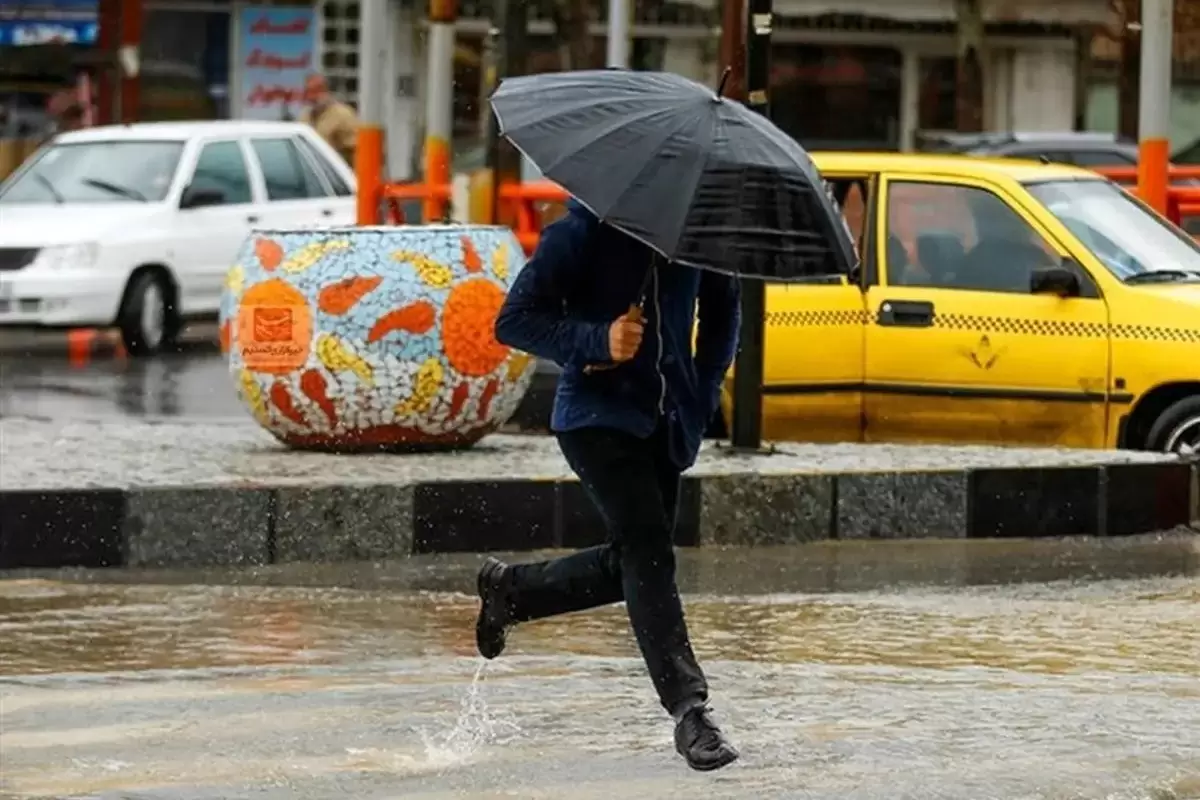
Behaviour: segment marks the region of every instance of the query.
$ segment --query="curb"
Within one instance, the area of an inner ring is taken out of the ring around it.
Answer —
[[[189,567],[393,559],[417,554],[587,547],[605,540],[604,526],[577,481],[501,480],[334,486],[315,488],[288,486],[0,491],[0,569],[78,567]],[[847,473],[707,475],[684,477],[675,543],[680,546],[747,546],[791,544],[811,541],[925,538],[1030,538],[1080,535],[1123,536],[1200,524],[1200,467],[1176,462],[1098,466]]]

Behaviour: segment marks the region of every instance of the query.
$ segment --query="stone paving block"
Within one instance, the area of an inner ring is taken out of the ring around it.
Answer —
[[[837,476],[837,539],[913,538],[961,538],[966,535],[968,483],[967,473],[959,471],[929,472],[910,472],[854,474]]]
[[[896,514],[896,476],[892,473],[864,473],[841,475],[836,478],[836,536],[840,539],[867,539],[890,538],[894,535],[893,521]]]
[[[558,530],[557,486],[555,481],[516,481],[444,482],[421,484],[415,488],[413,507],[413,553],[450,552],[477,552],[549,548],[556,546]]]
[[[413,488],[409,486],[377,485],[373,486],[318,487],[312,489],[287,487],[275,490],[275,505],[273,555],[276,562],[324,562],[364,560],[373,561],[407,557],[413,550]]]
[[[264,564],[270,561],[269,542],[275,498],[271,490],[259,488],[136,489],[127,493],[124,526],[128,566],[195,567]]]
[[[1033,469],[978,469],[971,473],[967,536],[974,538],[1039,537],[1051,536],[1092,535],[1098,534],[1101,520],[1101,467],[1049,467]]]
[[[1200,463],[1192,464],[1192,482],[1190,512],[1190,526],[1200,529]]]
[[[1130,535],[1152,530],[1165,530],[1188,524],[1191,520],[1193,469],[1188,463],[1162,464],[1113,465],[1104,468],[1102,533],[1109,535]]]
[[[766,475],[749,474],[705,477],[701,483],[699,544],[707,546],[755,546],[787,544],[827,539],[831,537],[834,523],[834,478],[829,475]]]
[[[961,471],[897,473],[896,481],[896,530],[898,538],[963,538],[968,535],[969,473]]]
[[[93,567],[121,566],[124,562],[124,543],[122,527],[125,511],[125,496],[120,490],[82,490],[72,491],[32,491],[0,492],[0,569],[25,568],[53,568],[70,566]]]

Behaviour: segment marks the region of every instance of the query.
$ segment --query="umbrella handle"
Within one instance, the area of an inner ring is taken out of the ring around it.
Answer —
[[[601,371],[612,369],[624,362],[615,362],[617,363],[593,364],[586,365],[583,370],[585,374],[590,374]],[[645,321],[643,310],[641,304],[632,304],[626,314],[636,321],[643,322]]]

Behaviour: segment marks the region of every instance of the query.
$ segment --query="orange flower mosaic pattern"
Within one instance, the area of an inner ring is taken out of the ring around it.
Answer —
[[[297,447],[344,451],[468,445],[502,424],[516,409],[532,377],[534,360],[497,342],[492,331],[508,287],[523,265],[523,254],[511,232],[493,227],[432,226],[255,234],[247,243],[227,278],[221,313],[221,339],[243,400],[258,421],[284,443]]]

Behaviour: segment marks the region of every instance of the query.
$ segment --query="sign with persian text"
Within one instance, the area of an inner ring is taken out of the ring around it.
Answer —
[[[302,106],[304,82],[308,75],[319,69],[316,63],[316,17],[313,8],[295,7],[244,7],[239,15],[240,102],[240,117],[248,119],[277,120],[296,118]]]

